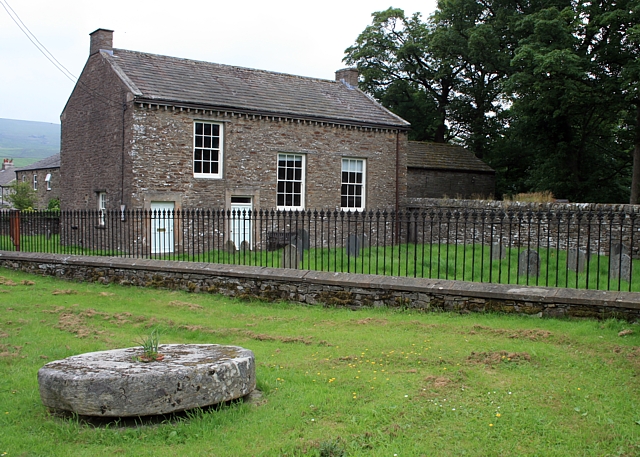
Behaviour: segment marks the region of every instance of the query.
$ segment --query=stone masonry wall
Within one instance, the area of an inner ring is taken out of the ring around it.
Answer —
[[[621,318],[636,322],[640,317],[640,294],[633,293],[520,286],[354,274],[338,274],[325,272],[183,262],[144,260],[138,259],[92,257],[0,251],[0,266],[36,274],[52,276],[71,280],[181,290],[197,293],[217,293],[240,298],[274,301],[286,300],[313,305],[355,308],[386,306],[396,308],[409,308],[427,311],[480,312],[496,312],[556,317]]]
[[[88,209],[97,210],[97,192],[106,192],[106,204],[108,209],[120,209],[121,204],[130,205],[131,159],[128,144],[131,140],[129,132],[132,124],[132,95],[128,92],[107,61],[98,53],[91,55],[79,79],[80,83],[76,85],[61,116],[61,174],[62,186],[60,196],[62,209],[84,210]]]
[[[61,188],[61,177],[59,168],[51,168],[49,169],[44,169],[21,171],[16,173],[18,183],[23,181],[33,184],[33,176],[36,175],[38,184],[36,194],[36,209],[47,209],[49,201],[56,198],[60,198]],[[47,188],[47,183],[45,180],[47,174],[51,174],[50,189]]]
[[[448,197],[465,198],[470,198],[474,196],[492,197],[495,192],[495,175],[491,173],[482,173],[451,171],[443,171],[414,168],[409,168],[407,174],[407,198],[444,198]]]
[[[277,161],[278,153],[292,153],[305,155],[305,208],[332,209],[340,206],[341,172],[341,158],[366,159],[366,206],[373,208],[391,208],[395,206],[396,158],[396,144],[400,146],[400,193],[402,203],[406,194],[406,134],[393,131],[355,127],[267,116],[260,116],[196,109],[166,109],[161,106],[142,107],[135,106],[131,155],[133,159],[132,204],[136,207],[149,207],[149,201],[178,201],[176,207],[189,208],[229,208],[231,195],[252,197],[254,209],[271,209],[276,207]],[[193,177],[193,126],[195,121],[220,122],[224,131],[224,151],[223,176],[219,179]]]

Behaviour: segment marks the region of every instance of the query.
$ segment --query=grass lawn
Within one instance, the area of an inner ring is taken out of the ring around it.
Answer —
[[[0,456],[200,456],[634,456],[640,454],[640,327],[619,321],[561,320],[487,314],[462,315],[374,309],[356,311],[283,303],[245,302],[212,295],[69,282],[0,269]],[[133,346],[153,329],[160,329],[160,343],[212,343],[240,345],[255,351],[258,385],[264,396],[255,403],[238,402],[159,423],[126,427],[117,423],[98,427],[49,415],[40,402],[36,373],[47,362],[80,353]]]

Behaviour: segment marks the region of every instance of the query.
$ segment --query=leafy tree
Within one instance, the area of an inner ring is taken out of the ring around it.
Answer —
[[[33,209],[37,200],[37,196],[36,192],[28,182],[16,182],[11,186],[12,192],[7,196],[7,200],[11,203],[14,208],[20,210]]]

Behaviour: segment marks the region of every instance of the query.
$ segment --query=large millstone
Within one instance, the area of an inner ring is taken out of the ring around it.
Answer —
[[[254,352],[237,346],[172,344],[160,346],[159,351],[164,357],[163,361],[146,363],[134,361],[135,357],[141,355],[141,348],[130,348],[81,354],[47,364],[38,371],[39,390],[43,404],[51,410],[57,412],[69,412],[84,416],[125,417],[167,414],[216,404],[246,396],[254,390],[256,385]]]

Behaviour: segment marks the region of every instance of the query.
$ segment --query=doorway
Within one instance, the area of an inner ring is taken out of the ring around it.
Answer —
[[[237,250],[241,249],[245,241],[248,246],[248,249],[252,249],[252,197],[240,196],[231,196],[231,209],[230,232],[230,238],[233,242]]]
[[[175,202],[154,202],[152,201],[150,205],[151,213],[151,253],[155,254],[170,253],[174,252],[174,214]]]

